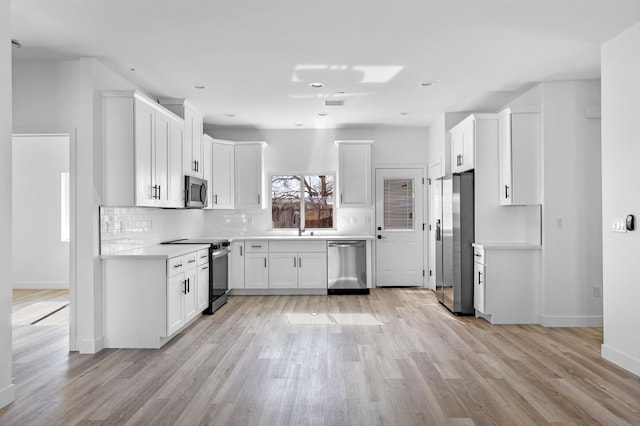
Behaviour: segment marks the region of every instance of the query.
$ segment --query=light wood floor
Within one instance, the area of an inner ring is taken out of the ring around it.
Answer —
[[[640,379],[600,358],[601,328],[545,328],[538,326],[493,326],[480,319],[451,316],[428,289],[374,289],[370,296],[235,296],[213,316],[206,316],[160,350],[105,350],[95,355],[68,354],[66,326],[15,327],[14,375],[17,391],[17,401],[0,412],[0,424],[103,424],[254,425],[442,425],[640,424]],[[338,316],[331,313],[359,313],[373,316]],[[294,313],[309,314],[311,324],[304,324],[306,315],[285,315]],[[365,323],[371,325],[343,325],[347,322]]]

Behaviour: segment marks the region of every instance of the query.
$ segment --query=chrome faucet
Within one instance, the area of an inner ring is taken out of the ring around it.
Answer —
[[[302,225],[300,217],[300,213],[299,211],[295,211],[293,214],[293,222],[294,226],[296,223],[296,219],[297,217],[298,232],[298,236],[301,236],[302,234],[305,230],[306,229],[302,228]]]

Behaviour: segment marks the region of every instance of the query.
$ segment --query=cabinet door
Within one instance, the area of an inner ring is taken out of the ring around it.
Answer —
[[[327,289],[327,262],[326,253],[298,253],[298,287],[302,288]]]
[[[198,270],[196,291],[197,307],[196,312],[200,312],[204,311],[207,307],[209,302],[209,264],[207,263],[202,265],[198,266]]]
[[[297,253],[269,253],[269,288],[298,288],[298,258]]]
[[[371,203],[371,144],[367,143],[339,143],[339,189],[340,187],[339,202],[342,207],[368,207]]]
[[[451,167],[453,173],[458,173],[471,170],[475,167],[475,119],[469,118],[463,121],[451,131],[451,157],[452,163]]]
[[[463,165],[464,151],[464,134],[460,128],[452,129],[450,134],[451,152],[451,169],[453,173],[459,172]]]
[[[156,200],[156,205],[161,206],[169,206],[169,174],[170,124],[171,119],[162,113],[156,112],[155,117],[155,134],[153,148],[153,156],[154,160],[153,165],[153,196]]]
[[[511,167],[512,203],[516,205],[531,205],[540,204],[540,155],[539,126],[538,113],[511,113]]]
[[[245,288],[245,252],[244,254],[245,247],[244,242],[232,242],[231,245],[229,257],[230,267],[229,266],[230,273],[229,282],[230,288]]]
[[[236,208],[240,209],[251,208],[261,208],[262,202],[262,146],[258,144],[240,144],[235,146],[235,194]]]
[[[214,209],[234,209],[234,176],[235,164],[234,145],[223,143],[216,143],[214,140],[212,151],[213,182],[211,186],[213,187],[212,200]]]
[[[183,157],[183,171],[185,175],[193,176],[197,176],[196,168],[196,164],[194,160],[193,146],[194,134],[195,116],[192,111],[185,107],[184,112],[185,131],[184,132]]]
[[[486,311],[485,296],[486,292],[485,279],[486,281],[485,272],[485,265],[476,262],[474,265],[474,308],[479,312],[486,315]]]
[[[192,152],[193,160],[196,164],[196,168],[195,175],[200,178],[204,178],[203,161],[203,118],[198,115],[193,114],[193,119],[192,123],[193,127],[192,136]]]
[[[212,145],[211,138],[207,135],[205,135],[203,143],[202,170],[203,178],[208,182],[207,187],[207,201],[204,207],[206,209],[213,209],[212,192],[212,186],[213,181],[212,176]]]
[[[179,208],[185,206],[184,197],[184,175],[182,170],[183,162],[182,156],[184,137],[184,124],[176,120],[172,120],[170,125],[169,156],[169,206]]]
[[[500,205],[512,205],[512,164],[511,141],[511,113],[502,111],[499,116],[499,193]]]
[[[154,206],[155,202],[153,188],[153,145],[155,125],[154,123],[155,111],[152,107],[140,101],[136,100],[135,105],[135,130],[134,134],[135,154],[135,197],[137,206]]]
[[[185,271],[186,287],[186,292],[183,297],[184,305],[184,311],[185,321],[189,321],[197,315],[198,311],[196,310],[197,304],[197,280],[198,272],[197,268],[193,268]]]
[[[183,298],[186,288],[185,275],[181,273],[169,278],[167,284],[167,336],[171,335],[181,328],[184,323],[184,315]]]
[[[268,288],[268,255],[265,253],[245,253],[245,288]]]

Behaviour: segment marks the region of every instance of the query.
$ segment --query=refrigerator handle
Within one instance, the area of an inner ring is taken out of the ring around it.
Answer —
[[[441,241],[441,221],[442,220],[438,219],[436,221],[436,241]]]

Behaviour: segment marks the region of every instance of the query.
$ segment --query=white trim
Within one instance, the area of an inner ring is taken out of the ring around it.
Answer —
[[[601,354],[602,358],[619,366],[640,377],[640,359],[635,358],[625,353],[606,344],[601,344]]]
[[[374,142],[374,140],[336,140],[333,142],[337,145],[344,144],[373,144]]]
[[[77,342],[77,349],[80,354],[94,354],[104,349],[104,336],[94,340],[85,340]]]
[[[551,315],[540,315],[540,324],[545,327],[603,327],[603,316],[573,316]]]
[[[12,384],[1,390],[0,391],[0,409],[10,404],[15,401],[15,386],[16,385]]]

